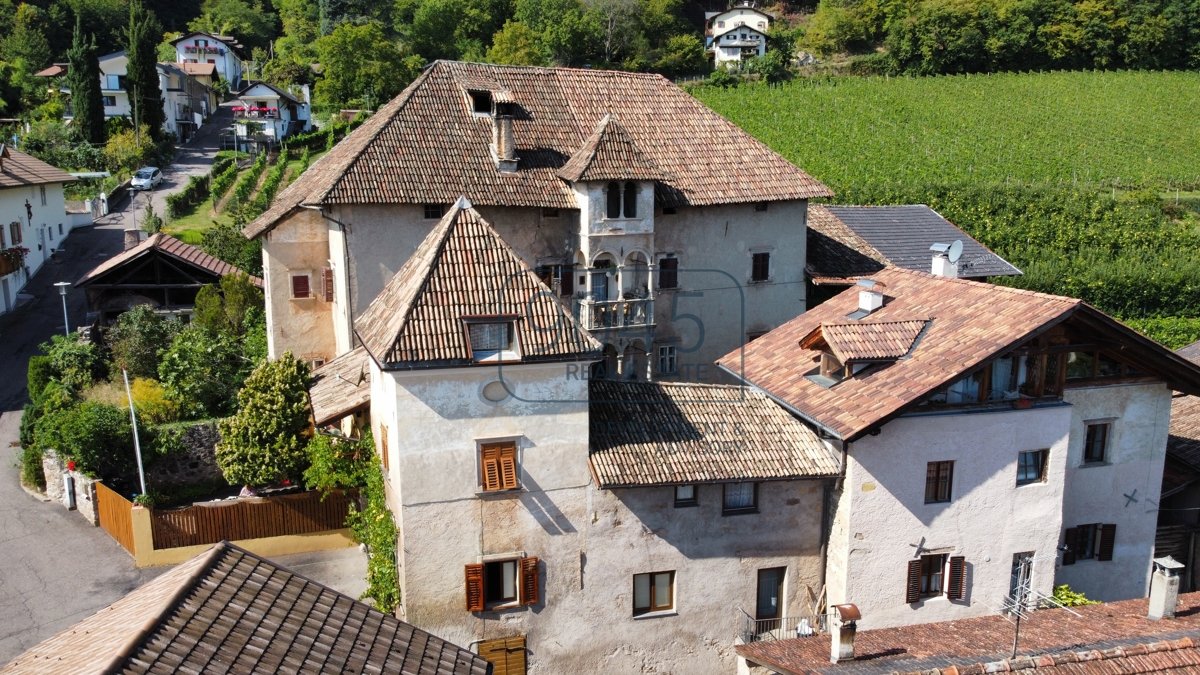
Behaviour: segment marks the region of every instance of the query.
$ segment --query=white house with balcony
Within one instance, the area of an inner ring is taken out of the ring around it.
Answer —
[[[65,210],[64,185],[76,179],[63,171],[24,153],[0,145],[0,313],[8,312],[15,306],[18,294],[30,279],[62,244],[70,230],[71,224]]]
[[[311,109],[306,86],[303,91],[302,100],[283,90],[264,82],[258,82],[250,85],[237,94],[238,99],[233,108],[235,120],[234,129],[239,146],[245,149],[255,146],[266,147],[275,147],[288,136],[308,130],[311,122]]]
[[[217,78],[228,82],[231,90],[235,91],[243,87],[243,61],[240,54],[244,51],[244,47],[232,36],[216,35],[200,32],[195,32],[179,37],[171,42],[176,52],[175,62],[179,64],[213,64]]]
[[[185,140],[215,112],[218,102],[215,92],[200,79],[194,77],[176,64],[159,62],[156,66],[164,114],[164,130],[179,139]],[[128,57],[124,50],[99,57],[102,102],[105,118],[125,117],[133,121],[133,111],[126,81],[128,65]],[[73,112],[68,111],[65,117],[70,118]]]
[[[1063,582],[1090,598],[1105,601],[1144,597],[1148,591],[1173,390],[1200,391],[1200,368],[1078,300],[890,267],[722,359],[720,365],[778,402],[835,446],[843,456],[844,479],[835,494],[826,565],[829,604],[855,603],[862,612],[860,627],[873,628],[942,621],[1033,608]]]
[[[715,65],[734,64],[745,59],[766,54],[767,35],[774,17],[748,4],[739,4],[723,12],[706,14],[705,47],[712,55]]]

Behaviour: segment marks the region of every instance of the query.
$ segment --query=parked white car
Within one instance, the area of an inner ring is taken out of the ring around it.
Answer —
[[[152,190],[158,187],[162,181],[162,173],[157,167],[144,167],[136,171],[131,181],[131,189],[138,190]]]

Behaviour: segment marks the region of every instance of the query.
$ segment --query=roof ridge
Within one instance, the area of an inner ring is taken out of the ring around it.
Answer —
[[[966,669],[981,668],[981,672],[1010,672],[1051,668],[1074,663],[1104,661],[1119,658],[1195,648],[1197,644],[1191,637],[1186,636],[1176,639],[1167,639],[1116,646],[1104,649],[1068,649],[1040,655],[1025,655],[961,666],[951,666],[957,672],[962,672]],[[933,672],[950,673],[949,669],[937,669]],[[916,671],[926,673],[930,671]]]
[[[924,277],[942,282],[981,286],[985,286],[996,291],[1022,295],[1029,295],[1049,300],[1057,301],[1070,306],[1077,306],[1085,303],[1080,299],[1021,288],[957,277],[950,277],[932,274],[932,273],[899,267],[889,264],[883,272],[896,272],[919,277]],[[864,278],[869,278],[873,275],[863,275]]]
[[[618,380],[602,379],[597,382],[618,386],[639,386],[643,387],[654,386],[665,387],[717,389],[750,391],[756,389],[748,385],[728,384],[694,382],[652,380],[648,381],[632,380]]]

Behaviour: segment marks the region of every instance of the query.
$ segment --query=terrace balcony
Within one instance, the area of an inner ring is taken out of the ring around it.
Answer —
[[[235,118],[260,119],[280,119],[280,112],[278,107],[233,106],[232,110],[234,114]]]
[[[588,330],[598,330],[653,326],[653,298],[648,298],[601,301],[584,298],[578,301],[578,314],[583,327]]]

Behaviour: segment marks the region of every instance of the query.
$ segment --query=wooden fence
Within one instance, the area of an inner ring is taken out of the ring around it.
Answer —
[[[264,498],[243,498],[170,510],[155,510],[152,515],[152,528],[154,549],[161,549],[217,543],[223,540],[232,541],[337,530],[343,528],[349,508],[355,497],[353,493],[331,493],[322,501],[320,492],[312,491],[302,493]],[[130,518],[126,506],[126,518]]]
[[[132,503],[102,483],[97,481],[95,485],[96,495],[97,517],[101,527],[131,554],[135,554],[133,529],[131,509]]]

